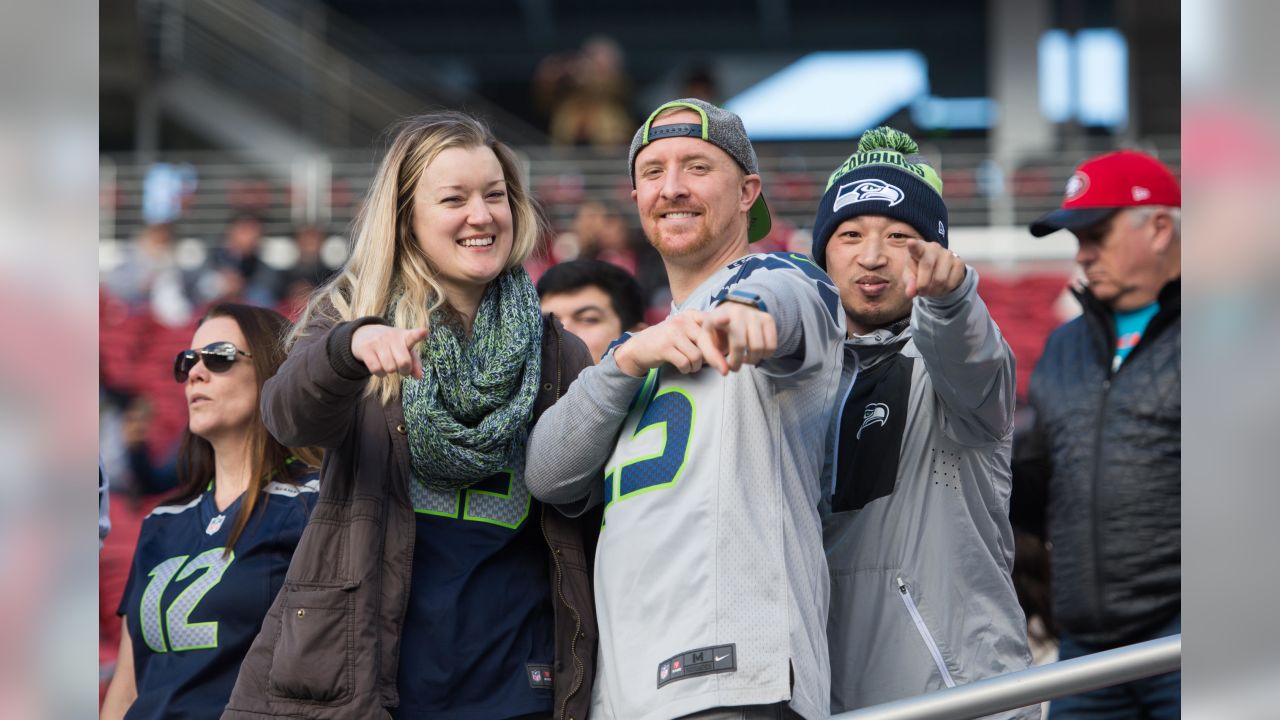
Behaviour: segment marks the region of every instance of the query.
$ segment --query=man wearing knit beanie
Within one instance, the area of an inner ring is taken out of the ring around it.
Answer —
[[[1013,540],[1007,509],[1015,395],[1015,358],[977,293],[978,275],[947,248],[948,217],[938,174],[919,157],[917,144],[901,131],[879,127],[864,134],[855,153],[832,174],[816,215],[813,256],[838,285],[848,330],[837,412],[827,432],[827,460],[824,470],[824,540],[832,583],[828,634],[832,671],[832,712],[844,712],[1023,669],[1030,664],[1025,621],[1012,584]],[[1039,706],[1006,713],[1004,717],[1039,718]]]

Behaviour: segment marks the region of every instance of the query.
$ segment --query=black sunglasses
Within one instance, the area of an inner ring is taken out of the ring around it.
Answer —
[[[223,341],[210,344],[201,349],[189,349],[179,352],[175,358],[173,371],[175,380],[179,383],[185,383],[188,379],[191,369],[199,362],[203,361],[205,366],[210,372],[219,373],[225,372],[231,368],[238,355],[252,357],[251,353],[239,349],[232,343],[228,341]]]

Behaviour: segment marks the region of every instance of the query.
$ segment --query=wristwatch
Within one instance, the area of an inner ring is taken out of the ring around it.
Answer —
[[[739,289],[733,289],[728,291],[719,302],[733,302],[751,306],[763,312],[768,312],[767,306],[763,299],[759,294]]]

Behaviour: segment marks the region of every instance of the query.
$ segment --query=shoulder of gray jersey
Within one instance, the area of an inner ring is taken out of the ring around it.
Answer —
[[[747,254],[725,268],[733,272],[724,283],[713,295],[708,305],[715,306],[733,289],[746,286],[759,285],[783,301],[807,290],[813,293],[821,304],[832,326],[843,335],[844,317],[836,286],[827,274],[805,255],[787,252]],[[802,303],[805,299],[797,297]]]

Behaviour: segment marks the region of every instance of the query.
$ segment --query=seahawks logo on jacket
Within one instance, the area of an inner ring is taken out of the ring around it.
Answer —
[[[877,424],[884,426],[888,419],[889,415],[889,407],[883,403],[872,403],[867,405],[864,411],[862,423],[856,435],[856,439],[861,440],[863,431],[870,426]]]
[[[890,495],[895,488],[909,396],[913,362],[911,358],[897,354],[869,368],[861,371],[845,399],[841,410],[832,498],[832,511],[839,512],[860,509],[875,499]]]

